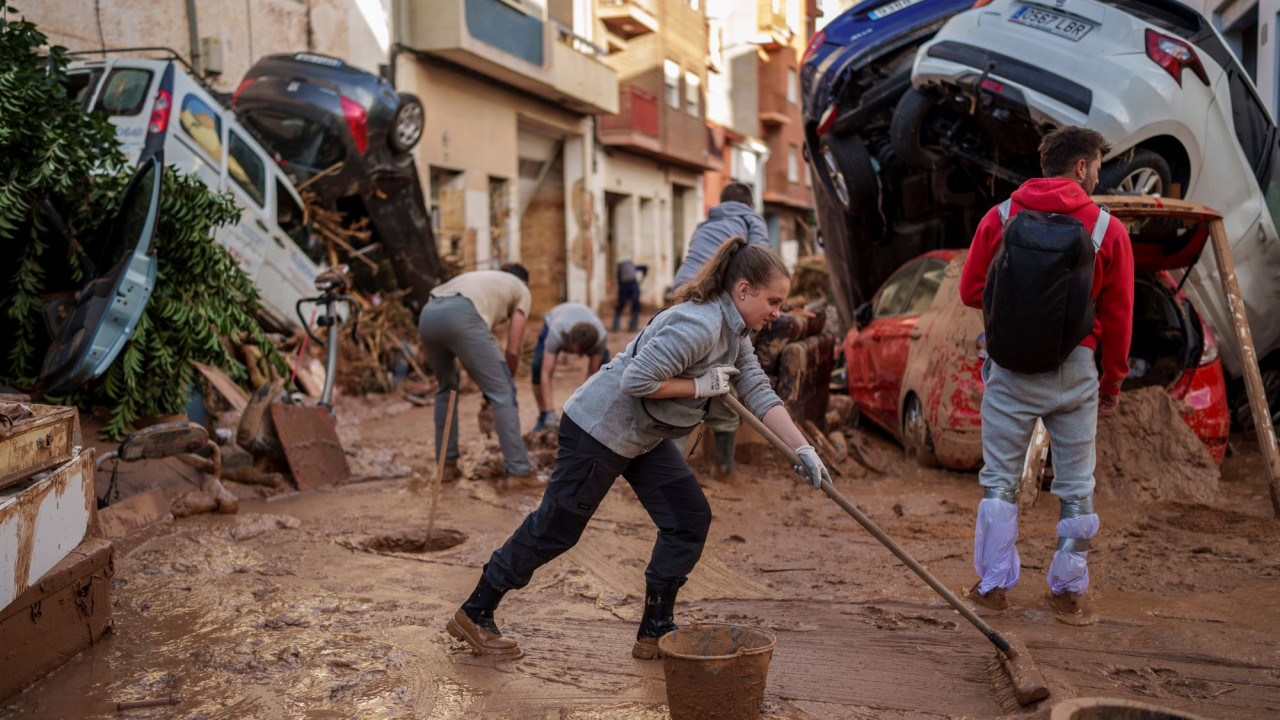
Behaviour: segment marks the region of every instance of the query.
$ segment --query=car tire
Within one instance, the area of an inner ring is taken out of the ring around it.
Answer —
[[[852,134],[838,138],[827,136],[820,140],[816,166],[818,174],[830,196],[849,214],[860,214],[876,204],[880,190],[877,176],[864,142],[858,134]]]
[[[1172,180],[1172,174],[1168,162],[1156,152],[1140,147],[1127,160],[1123,157],[1105,165],[1099,173],[1099,181],[1098,186],[1101,192],[1126,195],[1139,194],[1167,196]]]
[[[388,136],[388,143],[393,151],[407,154],[420,140],[425,128],[425,110],[421,101],[414,95],[406,93],[399,93],[399,104],[396,109]]]
[[[921,138],[928,115],[937,106],[937,99],[934,95],[909,87],[899,100],[890,123],[890,143],[897,158],[912,168],[929,170],[941,167],[946,158],[938,153],[925,148],[921,143]]]
[[[917,395],[910,393],[904,406],[902,438],[906,456],[920,466],[927,468],[936,468],[938,464],[929,427],[925,417],[923,407]]]

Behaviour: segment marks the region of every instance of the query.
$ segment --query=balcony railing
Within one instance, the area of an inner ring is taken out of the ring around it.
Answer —
[[[602,115],[599,119],[599,126],[602,131],[636,131],[655,138],[659,138],[659,122],[658,117],[659,105],[657,96],[640,88],[628,85],[621,88],[619,94],[619,112],[614,115]]]

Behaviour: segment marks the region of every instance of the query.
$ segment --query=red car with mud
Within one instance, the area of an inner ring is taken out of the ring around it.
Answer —
[[[850,395],[860,416],[883,428],[902,443],[908,456],[925,465],[939,464],[951,469],[973,469],[982,465],[980,409],[983,389],[980,370],[986,355],[981,312],[964,306],[957,290],[966,250],[939,250],[923,254],[901,266],[857,312],[858,326],[848,332],[842,348],[846,361]],[[1220,465],[1225,454],[1229,424],[1224,377],[1214,334],[1181,290],[1188,268],[1198,260],[1217,213],[1192,203],[1145,197],[1098,197],[1128,228],[1133,246],[1135,277],[1134,329],[1130,352],[1131,373],[1122,386],[1123,391],[1159,384],[1188,408],[1184,418]]]

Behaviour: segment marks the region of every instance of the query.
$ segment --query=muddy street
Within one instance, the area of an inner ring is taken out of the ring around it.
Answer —
[[[440,550],[423,548],[433,468],[429,443],[432,409],[385,396],[340,399],[337,410],[355,481],[329,490],[242,500],[238,516],[203,515],[167,522],[118,544],[113,582],[114,634],[6,705],[5,718],[639,718],[668,718],[662,663],[633,660],[629,652],[643,605],[643,572],[656,531],[626,482],[617,482],[576,547],[541,570],[527,589],[510,594],[497,613],[505,634],[520,641],[525,657],[505,664],[478,658],[442,630],[490,554],[540,500],[537,491],[500,492],[491,481],[468,479],[442,489],[437,527],[456,544]],[[725,621],[766,629],[778,637],[764,698],[767,718],[876,718],[997,717],[1018,711],[993,691],[990,644],[834,504],[805,485],[759,439],[740,444],[737,482],[702,481],[715,515],[705,555],[678,600],[676,619]],[[1022,583],[1010,592],[1011,611],[980,613],[1000,631],[1013,630],[1025,640],[1054,693],[1049,704],[1079,695],[1134,698],[1215,718],[1271,718],[1280,713],[1280,667],[1275,628],[1280,627],[1280,523],[1269,518],[1264,471],[1252,441],[1235,435],[1214,503],[1112,498],[1098,504],[1104,525],[1090,555],[1097,623],[1079,628],[1056,622],[1046,601],[1044,578],[1054,545],[1058,503],[1047,493],[1022,518]],[[955,591],[972,582],[972,533],[978,497],[976,474],[916,469],[887,437],[865,429],[860,434],[882,475],[837,478],[836,486]],[[480,394],[460,395],[464,472],[494,451],[477,423]],[[565,398],[583,375],[581,359],[557,369],[557,397]],[[172,697],[179,705],[116,712],[116,702]],[[522,424],[531,428],[537,411],[526,381],[520,385]]]

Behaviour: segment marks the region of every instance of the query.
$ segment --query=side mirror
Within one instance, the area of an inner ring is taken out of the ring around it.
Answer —
[[[865,302],[855,310],[855,320],[856,326],[860,329],[870,323],[873,319],[872,312],[872,307],[870,302]]]

